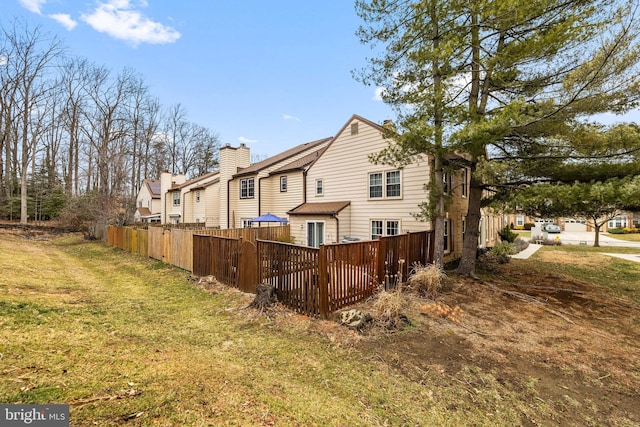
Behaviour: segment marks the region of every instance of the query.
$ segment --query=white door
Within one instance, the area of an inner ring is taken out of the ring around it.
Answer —
[[[320,221],[316,221],[312,222],[307,222],[307,245],[313,247],[318,247],[324,244],[324,232],[325,226],[324,222]]]

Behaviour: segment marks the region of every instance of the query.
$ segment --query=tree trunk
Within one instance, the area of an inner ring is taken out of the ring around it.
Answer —
[[[599,241],[599,237],[601,225],[594,223],[594,235],[595,233],[594,240],[594,247],[598,247],[600,246]]]
[[[479,228],[481,215],[481,202],[483,193],[483,189],[475,177],[475,164],[471,166],[470,174],[469,197],[469,202],[465,225],[466,225],[463,243],[463,249],[457,273],[466,276],[473,276],[475,273],[477,249],[478,247],[478,240],[480,232]]]

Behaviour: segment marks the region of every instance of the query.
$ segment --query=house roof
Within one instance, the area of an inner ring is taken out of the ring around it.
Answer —
[[[353,120],[357,120],[366,124],[382,132],[385,129],[380,125],[362,117],[354,113],[349,119],[335,135],[328,144],[325,148],[326,151],[333,144],[339,134],[340,135],[348,127]],[[314,159],[310,165],[311,166],[318,160],[320,156],[318,158]]]
[[[138,207],[137,210],[140,216],[143,217],[152,215],[152,213],[149,208],[143,207]]]
[[[175,190],[184,188],[198,183],[216,175],[219,174],[219,170],[215,170],[213,171],[208,173],[192,179],[185,182],[181,184],[172,186],[171,190]],[[210,183],[204,183],[200,186],[203,187],[209,184]]]
[[[239,168],[238,172],[233,177],[237,177],[255,174],[267,168],[312,148],[317,147],[331,140],[333,138],[329,137],[299,145],[276,155],[251,165],[245,168]]]
[[[145,179],[144,182],[147,186],[152,197],[153,198],[160,198],[161,194],[161,185],[160,180],[153,180]]]
[[[311,153],[299,159],[285,165],[271,172],[270,175],[280,174],[295,170],[303,169],[309,165],[322,155],[326,147],[322,147],[322,148]]]
[[[334,202],[326,202],[306,203],[302,204],[291,210],[287,212],[290,215],[334,215],[350,205],[350,201],[338,201]]]

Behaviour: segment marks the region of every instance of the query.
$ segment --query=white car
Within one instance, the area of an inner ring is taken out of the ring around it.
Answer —
[[[561,228],[556,224],[551,223],[549,224],[545,224],[543,230],[544,231],[548,233],[559,233],[561,232]]]

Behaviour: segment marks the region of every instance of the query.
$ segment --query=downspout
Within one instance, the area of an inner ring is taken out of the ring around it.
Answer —
[[[336,213],[332,213],[331,217],[335,219],[336,223],[336,243],[338,243],[340,242],[339,235],[340,237],[339,226],[339,219]]]
[[[261,212],[261,180],[267,177],[260,177],[262,178],[258,178],[258,215],[259,217],[262,213]]]
[[[167,192],[165,192],[164,201],[164,216],[162,219],[162,224],[166,224],[167,210],[167,203],[166,205],[167,198],[166,196]]]
[[[183,196],[182,205],[182,218],[183,224],[185,221],[185,209],[186,197],[186,193],[190,191],[186,191],[182,196]]]
[[[306,203],[307,197],[307,169],[303,169],[303,198],[302,203]]]
[[[226,228],[229,229],[230,221],[230,185],[231,179],[227,180],[227,224]]]

